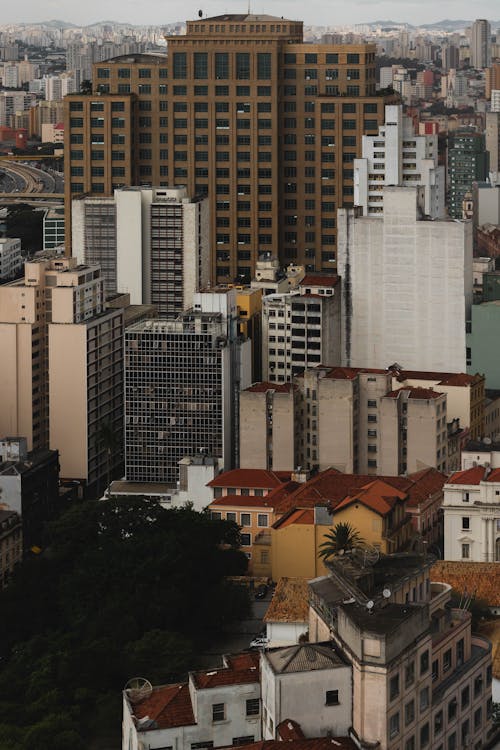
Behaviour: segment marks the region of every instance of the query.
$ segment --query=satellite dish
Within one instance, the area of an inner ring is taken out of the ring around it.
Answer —
[[[384,598],[389,599],[391,595],[391,590],[388,588],[384,588],[382,593]]]
[[[126,693],[128,698],[133,705],[147,698],[152,694],[153,688],[152,684],[146,678],[138,677],[133,677],[126,684],[124,690]]]
[[[366,604],[366,607],[370,613],[374,606],[374,602],[373,600],[369,600]]]
[[[200,9],[198,12],[198,17],[201,18],[203,17],[203,11]]]

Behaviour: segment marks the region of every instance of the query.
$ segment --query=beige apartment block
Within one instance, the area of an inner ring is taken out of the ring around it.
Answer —
[[[0,287],[0,344],[3,356],[0,368],[0,383],[3,393],[0,409],[0,433],[26,437],[28,450],[58,447],[60,454],[61,477],[81,481],[86,487],[87,494],[99,492],[104,486],[108,467],[113,470],[119,462],[119,443],[123,428],[123,357],[122,353],[123,313],[121,309],[104,310],[103,283],[99,267],[78,265],[75,259],[65,257],[26,262],[24,279]],[[97,435],[105,423],[118,437],[107,462],[105,448]]]
[[[289,383],[285,384],[267,383],[257,383],[240,393],[240,468],[264,468],[276,471],[289,471],[295,468],[297,459],[294,424],[295,416],[296,387]]]

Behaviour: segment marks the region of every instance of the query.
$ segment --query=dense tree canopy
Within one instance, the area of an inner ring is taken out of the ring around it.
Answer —
[[[0,747],[4,750],[79,750],[85,748],[115,748],[119,745],[121,689],[130,676],[144,676],[158,684],[182,678],[188,669],[196,667],[196,655],[227,622],[247,615],[250,606],[246,590],[231,586],[224,576],[244,572],[247,558],[238,550],[239,528],[230,522],[211,520],[208,515],[188,509],[168,510],[138,499],[110,500],[103,502],[89,502],[74,507],[50,527],[48,546],[40,557],[26,561],[17,572],[9,588],[0,593]]]

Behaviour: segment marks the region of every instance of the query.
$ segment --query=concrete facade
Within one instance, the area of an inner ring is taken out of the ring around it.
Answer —
[[[500,363],[498,359],[498,348],[500,341],[500,301],[492,301],[472,306],[471,311],[471,331],[467,335],[467,343],[470,356],[467,369],[469,373],[479,372],[484,373],[488,389],[500,389]]]
[[[17,238],[0,238],[0,280],[4,281],[12,279],[18,275],[22,267],[21,240]]]
[[[388,105],[385,109],[385,124],[379,128],[378,136],[364,135],[362,141],[362,159],[354,159],[354,204],[363,208],[363,215],[383,217],[383,186],[407,185],[412,186],[424,186],[424,213],[433,218],[443,218],[445,214],[445,179],[444,168],[438,165],[438,135],[416,135],[413,120],[403,115],[403,105]]]
[[[427,370],[464,372],[466,365],[465,323],[468,318],[472,297],[472,222],[425,221],[421,212],[423,188],[397,188],[385,187],[384,192],[384,216],[383,220],[360,216],[359,212],[340,209],[338,214],[339,252],[338,268],[344,284],[342,338],[342,364],[349,366],[383,368],[398,362],[409,368],[421,368]]]

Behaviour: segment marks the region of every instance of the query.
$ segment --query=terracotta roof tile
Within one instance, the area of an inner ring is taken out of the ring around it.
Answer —
[[[411,386],[403,386],[402,388],[391,391],[384,396],[387,398],[398,398],[403,391],[408,392],[408,398],[413,399],[434,399],[443,398],[444,394],[434,390],[421,387]]]
[[[350,738],[342,737],[337,738],[329,737],[319,737],[321,738],[299,739],[286,740],[286,746],[287,750],[357,750],[357,746]],[[283,750],[283,742],[280,740],[264,740],[247,745],[237,746],[239,750]]]
[[[485,473],[485,467],[481,466],[473,467],[468,469],[456,472],[449,478],[447,484],[460,485],[478,485],[483,480]]]
[[[343,508],[357,502],[369,508],[382,516],[389,514],[394,507],[397,501],[406,499],[406,493],[401,492],[385,482],[377,479],[363,486],[358,492],[346,497],[336,505],[334,513]]]
[[[147,717],[156,722],[157,728],[163,729],[171,727],[189,726],[196,724],[192,707],[188,683],[160,686],[154,688],[152,694],[141,702],[133,704],[132,709],[136,719]]]
[[[216,499],[210,503],[209,507],[234,507],[257,508],[270,508],[274,507],[273,504],[268,502],[268,495],[260,497],[249,495],[228,495]]]
[[[270,604],[264,618],[264,622],[279,622],[283,623],[302,622],[307,622],[309,614],[309,592],[307,580],[303,578],[288,578],[284,577],[279,580],[275,590]]]
[[[279,392],[288,393],[294,389],[293,384],[289,383],[281,384],[269,382],[258,382],[249,387],[245,389],[248,392],[257,392],[264,393],[270,391],[274,391]]]
[[[323,275],[319,274],[306,274],[306,276],[301,280],[300,285],[301,287],[308,286],[312,286],[335,287],[339,282],[339,277],[335,275],[327,274]]]
[[[476,375],[471,375],[464,373],[453,373],[425,371],[400,370],[394,372],[395,377],[401,382],[407,380],[417,379],[418,380],[432,380],[441,385],[462,386],[473,384],[483,377]]]
[[[310,525],[314,524],[314,508],[308,508],[304,509],[301,508],[291,511],[274,523],[273,528],[283,528],[295,524]]]
[[[278,477],[278,475],[271,471],[260,469],[233,469],[220,474],[208,483],[207,486],[224,488],[229,487],[253,489],[252,488],[271,490],[283,484],[283,478]]]
[[[226,658],[229,666],[207,671],[192,672],[191,676],[195,684],[198,689],[208,689],[222,686],[244,684],[250,684],[259,682],[259,673],[260,655],[254,651]]]
[[[287,741],[300,739],[304,739],[304,734],[300,726],[296,721],[289,719],[285,719],[276,727],[276,731],[279,738],[283,741]]]

